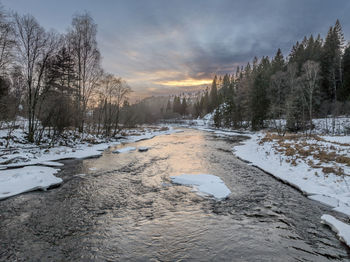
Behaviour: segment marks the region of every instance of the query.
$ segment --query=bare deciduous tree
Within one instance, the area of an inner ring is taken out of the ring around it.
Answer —
[[[96,36],[97,32],[97,26],[89,14],[86,13],[81,15],[77,15],[73,18],[72,25],[68,33],[68,37],[70,45],[70,48],[74,57],[78,79],[77,106],[77,110],[79,115],[77,124],[80,131],[84,131],[84,123],[87,107],[92,94],[97,85],[102,72],[100,68],[100,53],[97,46]]]
[[[14,27],[17,40],[16,44],[18,61],[22,68],[26,83],[27,106],[28,116],[28,139],[30,142],[34,142],[34,136],[38,123],[36,120],[36,116],[40,108],[40,98],[44,97],[43,94],[45,91],[43,84],[44,72],[50,57],[54,54],[58,43],[58,37],[53,33],[48,33],[41,27],[33,16],[29,15],[20,16],[16,13],[14,16]]]
[[[11,63],[13,58],[12,53],[15,42],[13,27],[12,23],[8,20],[8,17],[5,11],[0,6],[0,72],[2,76],[8,68],[9,63],[10,65]]]

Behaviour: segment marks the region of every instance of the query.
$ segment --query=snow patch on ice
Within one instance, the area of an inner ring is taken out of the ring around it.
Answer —
[[[112,152],[115,153],[124,153],[132,151],[134,151],[137,149],[134,147],[123,147],[125,148],[118,149]]]
[[[326,214],[321,217],[322,223],[323,223],[331,227],[332,230],[337,233],[337,235],[341,241],[342,241],[349,246],[350,246],[350,225],[348,225],[342,222],[330,215]]]
[[[173,183],[190,186],[193,186],[194,190],[198,192],[201,195],[209,195],[214,197],[218,199],[223,199],[227,197],[231,192],[226,186],[224,182],[218,177],[213,175],[207,174],[184,174],[177,176],[172,176],[170,177]]]
[[[54,167],[60,167],[65,165],[62,163],[51,161],[46,161],[38,163],[45,166]]]
[[[53,176],[60,170],[49,167],[37,166],[26,166],[26,167],[14,169],[4,170],[6,171],[0,171],[0,199],[4,199],[18,194],[31,191],[40,189],[45,191],[48,187],[62,183],[63,179]]]

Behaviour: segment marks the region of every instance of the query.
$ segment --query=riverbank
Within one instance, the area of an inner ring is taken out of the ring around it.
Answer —
[[[53,186],[58,185],[64,181],[54,176],[60,169],[63,164],[57,161],[64,159],[81,159],[95,157],[102,155],[103,151],[112,146],[120,144],[126,144],[152,138],[159,135],[171,134],[178,131],[173,128],[154,126],[145,126],[143,127],[124,130],[118,138],[111,138],[107,140],[97,136],[87,135],[83,138],[79,137],[73,141],[71,137],[69,140],[61,139],[56,146],[50,146],[47,142],[40,145],[30,144],[24,144],[24,134],[23,129],[14,130],[12,139],[9,147],[0,146],[0,200],[19,194],[26,192],[40,189],[45,190]],[[4,134],[7,130],[2,130]]]
[[[345,223],[350,216],[350,160],[349,156],[350,148],[350,144],[338,142],[348,141],[349,137],[341,136],[343,137],[315,136],[307,137],[300,135],[292,135],[280,136],[274,133],[262,133],[251,134],[251,138],[240,145],[233,148],[235,155],[240,158],[265,171],[288,184],[289,184],[303,192],[308,198],[318,201],[347,216],[347,218],[341,221],[335,218],[329,219],[329,215],[321,217],[324,224],[331,224],[333,229],[341,235],[341,239],[348,245],[350,245],[350,225]]]
[[[310,199],[320,202],[325,205],[330,207],[340,215],[336,218],[326,213],[319,218],[321,222],[331,227],[343,242],[350,246],[350,226],[349,222],[350,216],[350,136],[345,134],[349,125],[349,118],[343,117],[337,119],[335,131],[334,135],[324,134],[329,131],[330,126],[329,119],[318,119],[314,120],[315,128],[311,137],[304,134],[289,134],[282,136],[272,132],[249,132],[240,130],[220,129],[213,128],[213,116],[210,114],[204,118],[186,122],[184,126],[190,127],[201,130],[209,131],[219,135],[229,136],[243,134],[250,138],[232,149],[235,156],[299,190]]]

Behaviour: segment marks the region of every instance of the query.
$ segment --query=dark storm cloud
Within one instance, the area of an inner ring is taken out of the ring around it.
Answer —
[[[294,1],[288,0],[266,0],[236,1],[230,0],[214,1],[210,0],[164,1],[145,1],[141,0],[115,1],[110,0],[100,1],[60,1],[59,7],[54,1],[4,0],[4,5],[20,12],[28,12],[34,14],[45,27],[52,27],[64,32],[70,23],[71,15],[78,11],[87,10],[92,15],[99,26],[99,34],[98,38],[104,60],[103,64],[107,71],[120,75],[128,80],[135,90],[156,94],[172,91],[169,86],[164,87],[160,83],[169,81],[191,79],[210,79],[215,72],[219,74],[233,72],[236,66],[252,60],[254,56],[260,57],[264,55],[273,56],[279,46],[286,56],[294,43],[301,40],[304,35],[317,34],[325,35],[329,27],[339,18],[343,26],[346,38],[350,38],[350,19],[347,14],[350,8],[350,1],[346,0],[331,1],[317,0],[300,0]]]

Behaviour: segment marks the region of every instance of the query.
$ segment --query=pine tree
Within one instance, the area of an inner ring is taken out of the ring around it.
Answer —
[[[283,55],[280,48],[279,48],[273,60],[272,61],[272,73],[275,73],[279,71],[283,71],[285,63]]]
[[[211,109],[210,105],[209,98],[208,90],[206,90],[205,95],[203,97],[203,114],[207,114],[208,113],[212,111],[209,109]]]
[[[187,98],[183,97],[181,105],[181,113],[182,115],[186,115],[187,113],[187,104],[186,99]]]
[[[211,111],[215,109],[218,105],[218,100],[217,83],[217,77],[215,74],[215,76],[212,83],[210,94],[210,106],[209,111]]]
[[[324,101],[332,102],[332,107],[331,111],[333,115],[333,121],[332,125],[334,131],[335,125],[335,117],[337,114],[337,110],[336,106],[338,89],[342,87],[342,71],[341,60],[343,44],[343,36],[340,24],[338,19],[334,27],[330,27],[323,48],[321,58],[321,69],[322,81],[321,90],[322,96]]]
[[[225,101],[225,99],[229,94],[230,82],[230,78],[228,74],[225,74],[224,78],[223,76],[222,86],[220,90],[222,95],[224,99]]]
[[[167,103],[166,110],[166,112],[170,112],[171,110],[171,103],[170,98]]]
[[[342,61],[343,65],[343,83],[339,91],[339,93],[338,97],[340,101],[349,101],[350,99],[350,45],[348,45],[345,49],[343,59]]]

